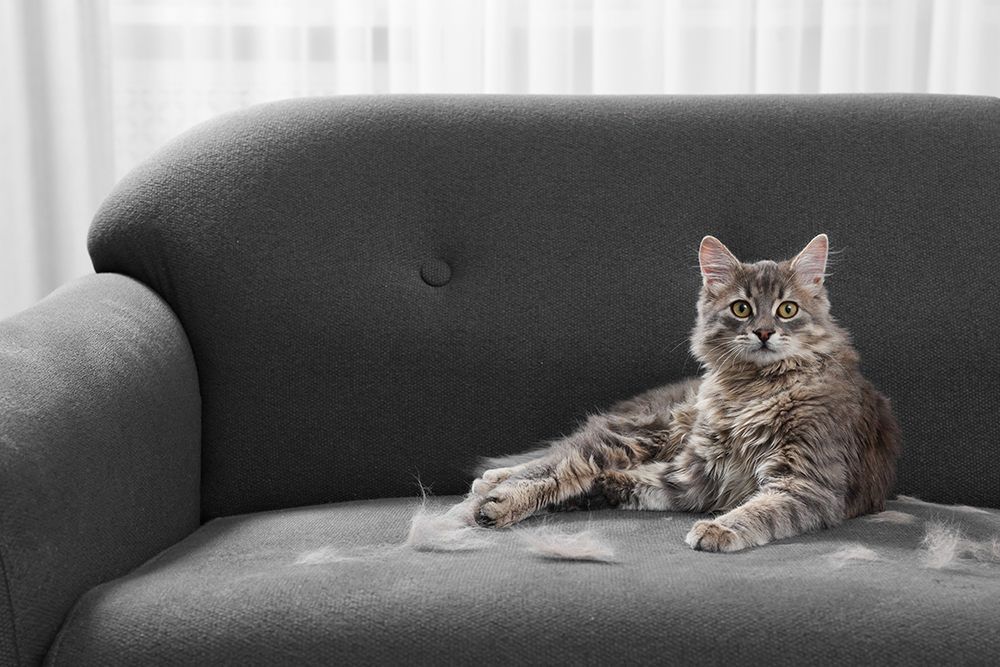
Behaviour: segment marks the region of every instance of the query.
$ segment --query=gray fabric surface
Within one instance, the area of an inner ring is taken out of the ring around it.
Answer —
[[[659,97],[481,97],[314,98],[260,106],[210,122],[178,139],[120,183],[95,220],[89,242],[96,270],[133,276],[163,298],[118,275],[85,279],[0,327],[3,439],[0,443],[0,594],[0,661],[37,662],[70,605],[83,591],[47,660],[53,665],[492,664],[526,663],[973,664],[998,655],[999,565],[959,563],[943,569],[925,568],[918,550],[927,519],[947,518],[978,540],[998,535],[999,513],[893,504],[920,517],[912,524],[874,523],[868,519],[732,555],[693,553],[682,541],[695,516],[605,512],[549,517],[557,525],[598,528],[618,553],[615,564],[553,562],[528,552],[512,532],[496,533],[492,546],[468,553],[417,553],[402,547],[419,480],[440,495],[464,491],[478,457],[515,452],[571,430],[585,414],[655,385],[697,372],[684,344],[694,320],[698,240],[713,233],[743,259],[787,258],[818,232],[827,232],[835,251],[829,285],[835,315],[853,333],[866,376],[892,400],[905,437],[896,490],[931,500],[1000,507],[997,409],[1000,312],[990,307],[997,286],[1000,197],[1000,100],[941,96]],[[830,555],[857,542],[876,552],[878,561],[842,561]]]
[[[1000,533],[1000,512],[981,513],[892,501],[889,507],[915,516],[912,524],[875,523],[863,517],[836,528],[733,554],[695,553],[682,542],[696,515],[605,511],[554,515],[528,520],[528,528],[543,523],[569,531],[593,529],[617,552],[614,564],[556,561],[528,552],[514,531],[498,531],[488,547],[464,553],[415,552],[402,545],[417,502],[390,498],[217,519],[128,576],[89,592],[78,605],[49,657],[49,665],[332,665],[336,664],[493,665],[528,664],[908,665],[989,664],[1000,650],[996,624],[1000,614],[1000,566],[963,562],[939,570],[922,565],[920,545],[927,520],[946,520],[976,540]],[[837,560],[832,554],[858,543],[876,552],[880,561]]]
[[[991,307],[999,276],[994,248],[1000,244],[1000,101],[990,98],[891,95],[766,97],[360,97],[299,100],[260,106],[210,122],[177,140],[122,182],[93,223],[90,248],[97,270],[126,273],[152,286],[173,307],[189,336],[198,367],[204,412],[203,518],[349,499],[413,495],[417,478],[440,494],[463,492],[477,458],[523,450],[572,430],[584,415],[651,387],[698,372],[686,349],[699,284],[696,251],[703,234],[714,234],[745,260],[789,258],[819,231],[829,233],[834,252],[829,285],[834,313],[853,334],[867,377],[892,400],[905,437],[897,490],[935,500],[1000,507],[1000,470],[994,462],[1000,436],[995,399],[1000,392],[1000,312]]]
[[[196,372],[187,340],[171,310],[148,287],[118,274],[81,277],[29,309],[0,323],[0,665],[39,665],[71,605],[90,587],[126,573],[193,531],[198,526],[200,418]]]

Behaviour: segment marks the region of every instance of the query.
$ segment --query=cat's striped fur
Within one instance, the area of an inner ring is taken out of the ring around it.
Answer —
[[[710,551],[734,551],[836,524],[845,519],[881,510],[893,479],[900,436],[887,402],[859,373],[857,356],[845,331],[833,322],[823,281],[827,255],[827,237],[821,234],[791,261],[742,264],[716,239],[706,236],[699,251],[703,282],[691,348],[705,368],[702,377],[649,391],[590,418],[577,432],[501,467],[485,471],[473,484],[478,524],[490,527],[508,526],[543,508],[611,506],[623,508],[722,513],[716,519],[697,521],[685,540],[692,548]]]

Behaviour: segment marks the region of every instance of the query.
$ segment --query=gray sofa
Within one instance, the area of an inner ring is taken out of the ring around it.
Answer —
[[[88,244],[97,274],[68,284],[30,309],[0,323],[0,665],[664,664],[994,664],[1000,654],[1000,569],[987,548],[1000,532],[1000,335],[1000,99],[892,95],[772,97],[382,97],[304,99],[260,106],[210,121],[175,140],[121,181],[94,219]],[[655,385],[699,372],[686,347],[700,282],[696,251],[702,235],[717,235],[743,260],[788,258],[820,231],[829,234],[835,252],[828,284],[835,316],[852,332],[865,375],[891,399],[905,439],[889,514],[858,518],[835,528],[726,556],[692,551],[682,541],[695,515],[604,511],[547,514],[526,522],[570,532],[592,529],[615,554],[608,563],[558,560],[530,551],[517,531],[497,531],[477,550],[417,551],[405,543],[425,487],[430,511],[442,510],[466,491],[479,458],[513,453],[568,432],[588,414]],[[943,524],[953,548],[924,539]]]

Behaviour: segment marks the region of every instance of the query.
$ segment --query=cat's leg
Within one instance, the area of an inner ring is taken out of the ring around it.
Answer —
[[[662,418],[653,414],[627,415],[604,414],[591,417],[579,431],[553,445],[548,455],[508,474],[506,470],[488,471],[474,489],[488,489],[491,480],[506,477],[503,481],[489,488],[478,513],[478,524],[489,527],[503,527],[519,521],[540,509],[587,495],[601,474],[629,469],[649,460],[654,453],[663,449],[665,435]]]
[[[731,552],[765,544],[774,540],[790,537],[839,523],[843,516],[843,497],[810,480],[780,480],[766,485],[744,503],[714,519],[696,522],[684,540],[692,549],[715,552]]]
[[[563,502],[569,498],[586,494],[601,470],[592,459],[588,460],[580,456],[578,452],[569,451],[528,465],[490,490],[486,494],[478,510],[477,523],[485,527],[505,527],[524,519],[540,509]]]
[[[589,494],[578,499],[572,499],[558,509],[573,508],[577,503],[590,508],[613,508],[635,510],[670,511],[676,509],[663,484],[663,478],[670,465],[663,462],[650,462],[628,469],[615,469],[602,471],[595,479]]]
[[[552,445],[510,456],[486,458],[482,461],[483,469],[478,478],[472,482],[472,494],[484,497],[494,488],[511,477],[530,467],[538,464],[553,454]]]
[[[484,501],[478,511],[478,524],[490,527],[502,527],[516,522],[543,508],[586,496],[592,491],[596,480],[603,474],[608,475],[642,466],[662,457],[668,456],[676,446],[670,435],[676,404],[682,401],[693,402],[698,384],[693,380],[657,389],[614,406],[609,412],[593,416],[575,433],[553,444],[546,454],[526,465],[515,468],[488,471],[473,486],[478,491],[483,491]],[[648,480],[637,474],[631,486],[655,485],[651,469]],[[636,506],[652,509],[660,505],[642,500]]]
[[[472,485],[472,492],[477,495],[484,497],[494,488],[512,477],[531,467],[542,463],[542,459],[536,459],[513,466],[485,470],[480,477],[475,480]]]

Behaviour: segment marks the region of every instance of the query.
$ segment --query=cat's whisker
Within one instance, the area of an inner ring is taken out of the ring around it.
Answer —
[[[686,344],[689,344],[689,340],[687,336],[683,338],[669,349],[668,353],[673,353],[677,351],[677,349]]]
[[[719,361],[721,367],[728,363],[730,369],[733,369],[735,360],[742,357],[744,348],[735,341],[727,341],[725,348],[727,350],[723,357]]]

